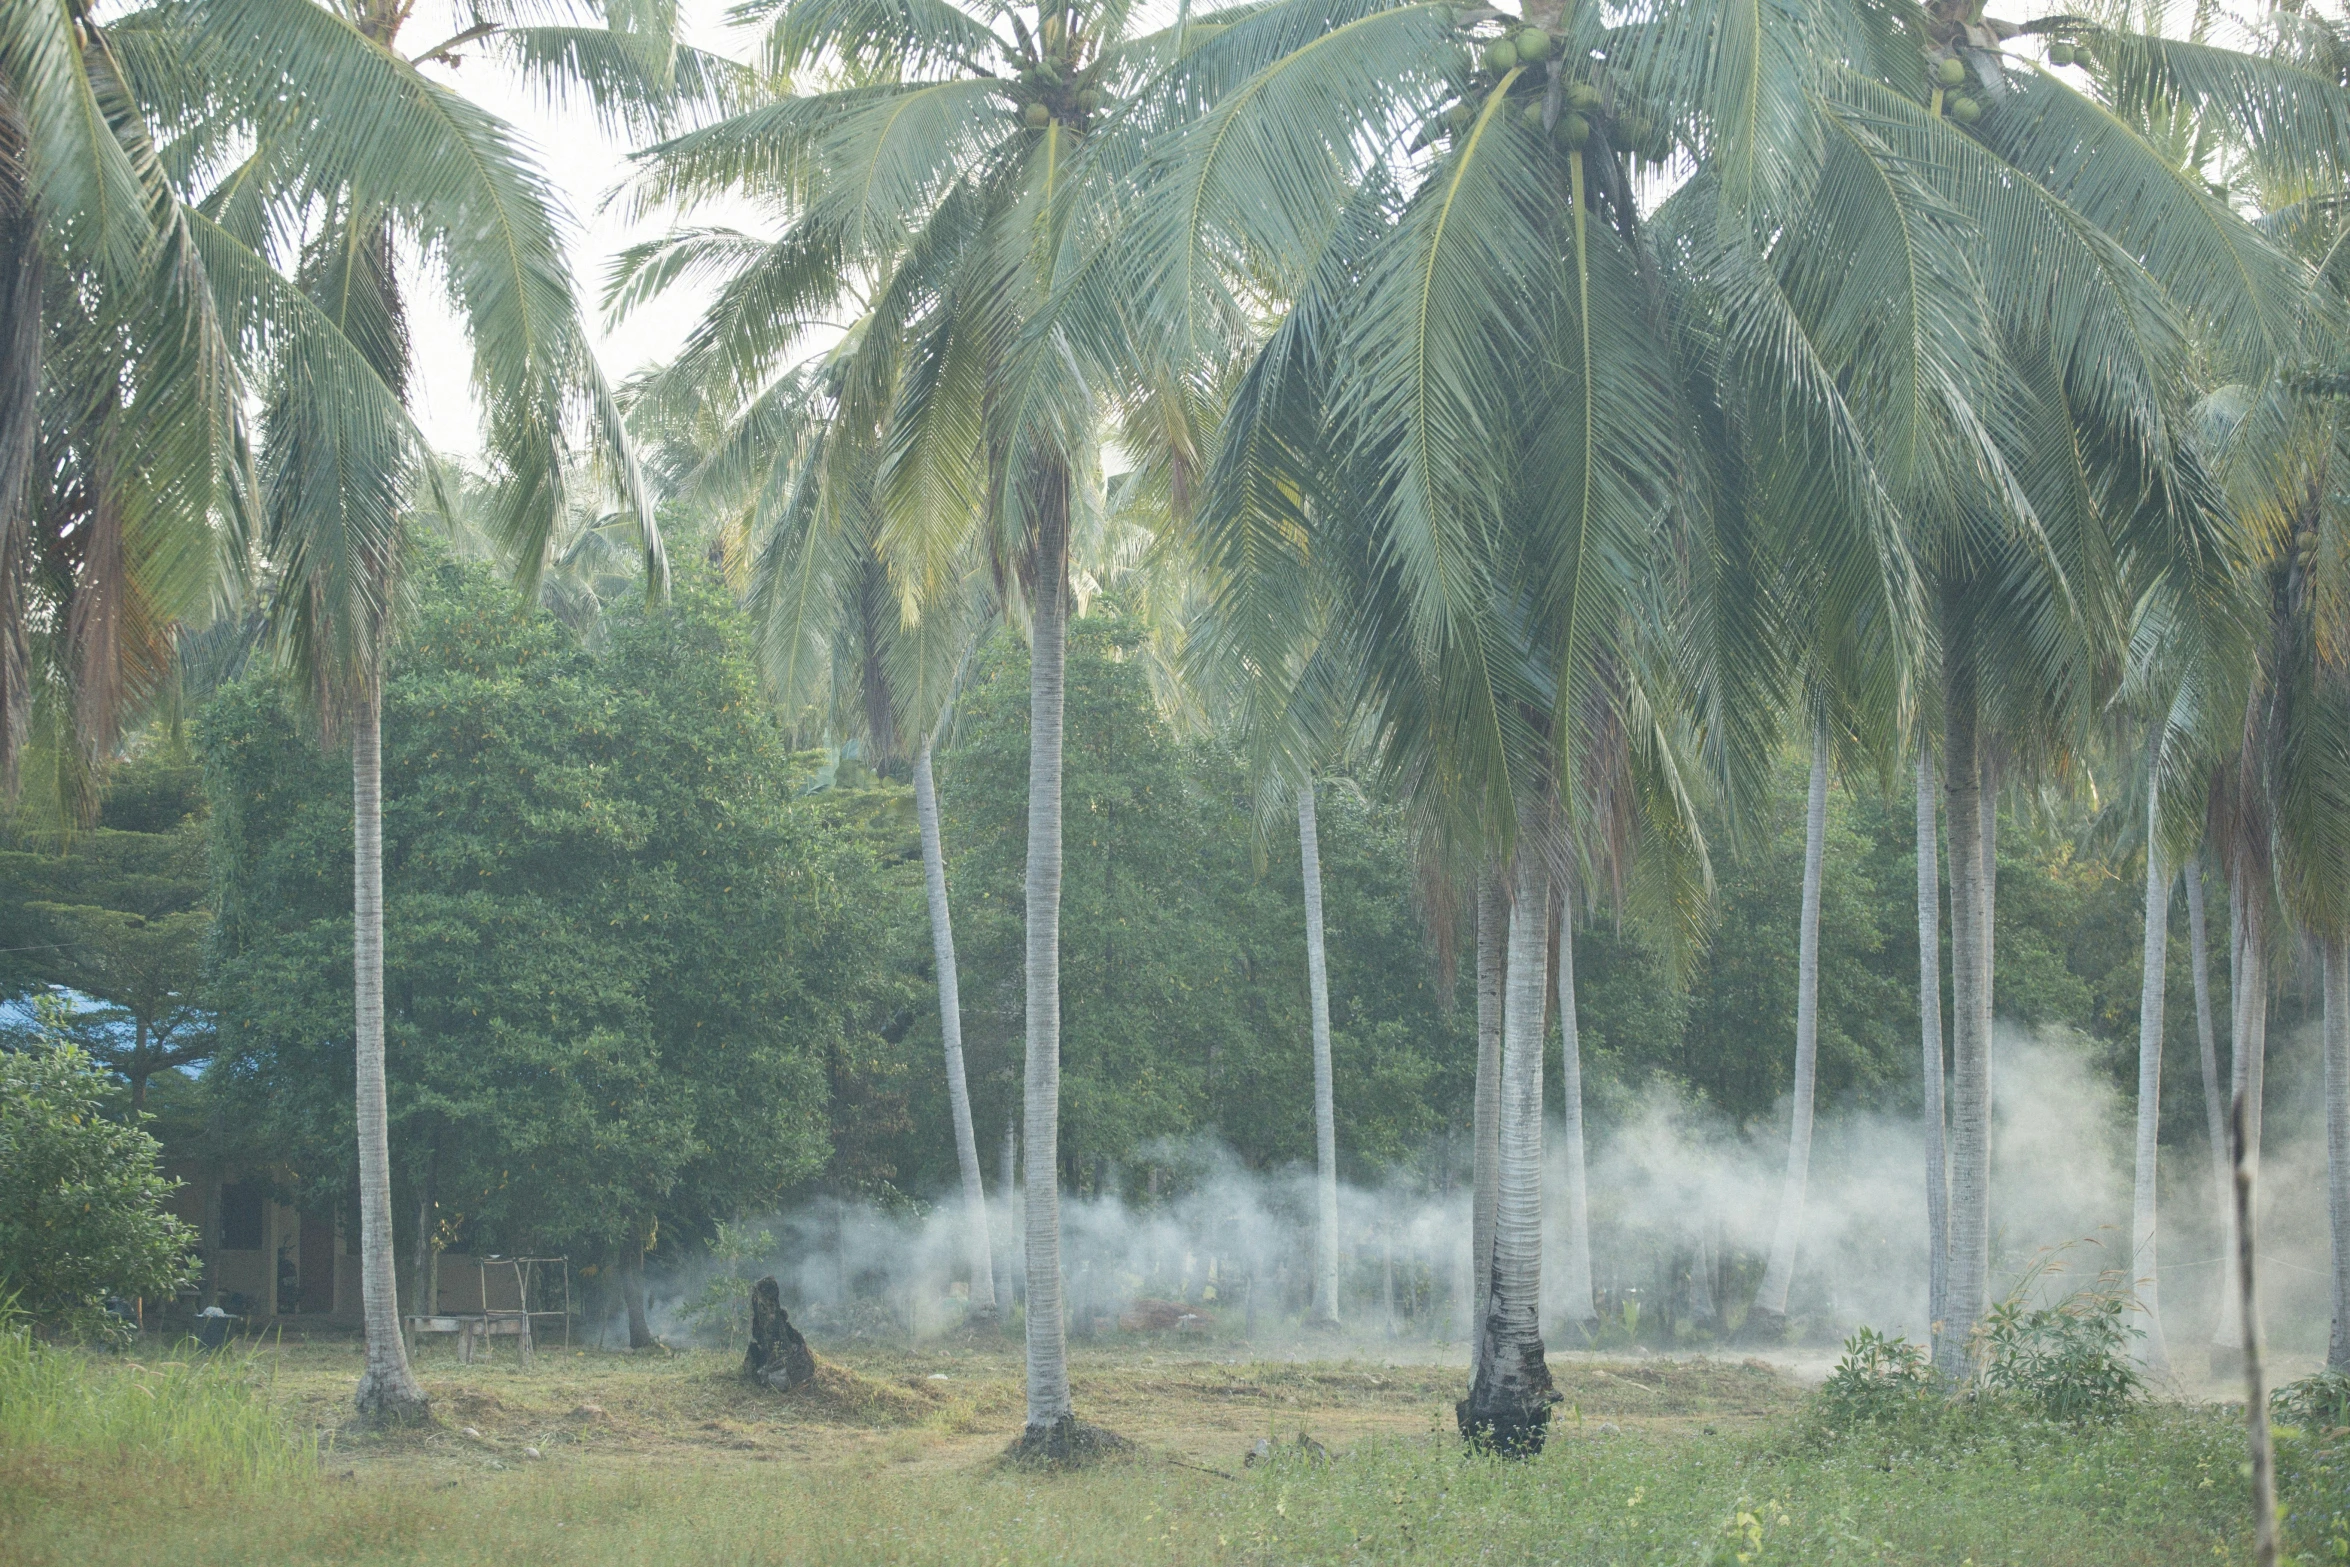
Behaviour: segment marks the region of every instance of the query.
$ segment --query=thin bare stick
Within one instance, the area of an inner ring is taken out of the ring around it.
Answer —
[[[2263,1371],[2259,1313],[2255,1309],[2255,1237],[2252,1218],[2253,1175],[2247,1153],[2245,1093],[2240,1089],[2232,1102],[2231,1127],[2238,1270],[2247,1397],[2247,1428],[2252,1474],[2256,1567],[2277,1567],[2279,1556],[2274,1480],[2274,1463]]]

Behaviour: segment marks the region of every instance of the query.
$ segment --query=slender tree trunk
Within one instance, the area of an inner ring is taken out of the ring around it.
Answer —
[[[438,1297],[433,1274],[432,1234],[437,1214],[437,1192],[436,1187],[437,1145],[427,1150],[424,1173],[420,1186],[414,1260],[412,1267],[413,1310],[420,1314],[431,1315],[438,1313]]]
[[[649,1325],[643,1277],[643,1250],[641,1239],[632,1238],[623,1261],[621,1285],[628,1326],[629,1348],[634,1351],[652,1347],[656,1342]]]
[[[972,1121],[962,1045],[957,967],[934,782],[931,741],[926,738],[914,758],[913,779],[935,960],[945,1065],[953,1132],[966,1205],[971,1317],[976,1321],[992,1321],[998,1310],[987,1207]]]
[[[1026,1047],[1024,1089],[1026,1307],[1025,1320],[1027,1391],[1024,1447],[1055,1459],[1069,1457],[1076,1432],[1068,1376],[1060,1249],[1058,1112],[1060,1071],[1059,923],[1062,874],[1061,786],[1065,694],[1067,473],[1044,475],[1036,498],[1042,515],[1031,609],[1031,725],[1026,887]]]
[[[1943,1094],[1945,1069],[1940,992],[1940,904],[1937,787],[1930,749],[1921,737],[1916,772],[1917,909],[1922,1070],[1922,1117],[1925,1135],[1925,1178],[1927,1222],[1929,1342],[1940,1343],[1947,1306],[1949,1191]]]
[[[2248,1094],[2239,1091],[2232,1106],[2232,1205],[2235,1216],[2234,1274],[2242,1326],[2240,1351],[2246,1386],[2247,1437],[2254,1520],[2254,1561],[2257,1567],[2275,1567],[2280,1559],[2273,1450],[2263,1366],[2261,1320],[2256,1294],[2256,1191],[2257,1138],[2247,1127],[2254,1114]]]
[[[1005,1199],[1008,1213],[1015,1216],[1021,1213],[1018,1177],[1018,1135],[1022,1106],[1016,1102],[1008,1108],[999,1161],[999,1190]],[[1008,1233],[998,1241],[1007,1248],[997,1275],[1004,1281],[999,1290],[999,1310],[1006,1310],[1024,1298],[1025,1284],[1024,1272],[1010,1251],[1011,1238]],[[1007,1232],[1014,1227],[1008,1223],[1004,1228]]]
[[[370,688],[361,696],[353,721],[354,837],[354,943],[356,1031],[356,1110],[361,1230],[361,1276],[365,1329],[365,1364],[355,1403],[363,1420],[404,1424],[428,1417],[429,1400],[411,1371],[399,1318],[390,1191],[383,993],[383,897],[381,846],[380,691]]]
[[[2174,875],[2162,858],[2158,838],[2158,774],[2160,729],[2149,746],[2149,789],[2139,1042],[2135,1163],[2132,1220],[2132,1275],[2137,1302],[2147,1318],[2141,1352],[2147,1366],[2165,1372],[2169,1365],[2159,1305],[2157,1238],[2157,1186],[2160,1089],[2166,995],[2169,888]]]
[[[1542,1058],[1546,1037],[1548,876],[1537,850],[1529,843],[1520,849],[1509,927],[1501,1080],[1499,1179],[1486,1326],[1470,1392],[1456,1412],[1461,1435],[1477,1445],[1512,1454],[1539,1452],[1546,1434],[1552,1389],[1541,1333],[1540,1309],[1543,1099]]]
[[[2320,944],[2324,973],[2324,1083],[2328,1168],[2329,1230],[2331,1241],[2331,1322],[2327,1363],[2330,1370],[2350,1372],[2350,940],[2334,936]]]
[[[1312,1043],[1317,1164],[1318,1222],[1314,1319],[1327,1325],[1338,1322],[1339,1256],[1339,1213],[1333,1077],[1323,901],[1314,785],[1309,777],[1300,784],[1297,803],[1306,930]]]
[[[2250,1236],[2233,1233],[2244,1212],[2250,1211],[2257,1227],[2258,1207],[2247,1210],[2241,1184],[2257,1177],[2260,1161],[2268,991],[2266,936],[2267,892],[2240,865],[2229,877],[2232,924],[2231,950],[2232,1114],[2241,1118],[2242,1148],[2234,1150],[2230,1216],[2230,1256],[2247,1256],[2257,1249],[2257,1228]],[[2262,1325],[2241,1319],[2238,1308],[2247,1291],[2240,1276],[2223,1294],[2225,1304],[2214,1340],[2215,1370],[2231,1369]]]
[[[2206,853],[2200,849],[2184,871],[2189,914],[2190,951],[2203,1093],[2206,1112],[2208,1146],[2214,1186],[2216,1229],[2224,1256],[2232,1253],[2231,1232],[2233,1200],[2233,1183],[2226,1127],[2227,1109],[2220,1080],[2214,1010],[2209,979],[2209,953],[2206,911]],[[2227,1313],[2224,1264],[2221,1316]]]
[[[143,1110],[149,1073],[148,1058],[149,1025],[146,1018],[135,1018],[135,1040],[131,1066],[127,1074],[131,1093],[131,1108],[135,1115]]]
[[[1986,866],[1974,688],[1967,650],[1962,644],[1946,655],[1945,767],[1951,893],[1952,1025],[1950,1241],[1944,1334],[1937,1345],[1937,1366],[1947,1378],[1966,1376],[1970,1335],[1987,1310],[1989,1275],[1989,1180],[1990,1038]]]
[[[1557,989],[1561,1029],[1565,1185],[1560,1283],[1565,1320],[1586,1333],[1596,1320],[1588,1213],[1587,1159],[1574,957],[1574,895],[1570,886],[1564,899],[1556,943]]]
[[[1503,997],[1508,926],[1508,894],[1497,869],[1489,866],[1480,874],[1477,896],[1477,1055],[1473,1113],[1473,1164],[1470,1329],[1473,1364],[1481,1363],[1491,1274],[1499,1162]]]
[[[1801,1235],[1813,1129],[1816,1085],[1819,969],[1819,923],[1824,850],[1828,760],[1827,734],[1824,725],[1815,728],[1807,801],[1805,850],[1799,936],[1796,1042],[1789,1151],[1772,1247],[1751,1313],[1750,1330],[1774,1336],[1784,1322]]]

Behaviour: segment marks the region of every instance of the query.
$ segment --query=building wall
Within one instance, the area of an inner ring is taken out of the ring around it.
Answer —
[[[339,1224],[330,1218],[305,1214],[272,1196],[266,1174],[242,1170],[216,1171],[191,1167],[167,1169],[183,1183],[173,1195],[172,1210],[197,1230],[208,1274],[176,1304],[181,1311],[192,1312],[211,1301],[250,1321],[320,1321],[339,1326],[355,1326],[362,1320],[355,1255]]]

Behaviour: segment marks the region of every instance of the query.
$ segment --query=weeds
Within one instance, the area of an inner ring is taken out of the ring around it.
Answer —
[[[165,1471],[207,1487],[270,1487],[314,1466],[309,1443],[288,1431],[268,1402],[268,1388],[254,1358],[226,1359],[196,1354],[149,1364],[129,1359],[102,1358],[37,1342],[23,1327],[0,1328],[0,1454],[45,1462]]]
[[[1864,1325],[1845,1341],[1843,1355],[1818,1394],[1822,1414],[1833,1423],[1879,1422],[1902,1415],[1933,1394],[1933,1380],[1926,1347],[1909,1343],[1904,1336],[1887,1337]]]

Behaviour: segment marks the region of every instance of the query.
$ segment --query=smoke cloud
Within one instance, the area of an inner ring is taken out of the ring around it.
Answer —
[[[1314,1205],[1310,1170],[1250,1171],[1211,1141],[1151,1149],[1163,1195],[1063,1196],[1063,1262],[1071,1335],[1079,1343],[1167,1322],[1168,1310],[1136,1312],[1136,1301],[1176,1304],[1191,1318],[1171,1331],[1257,1352],[1460,1358],[1468,1335],[1470,1199],[1465,1165],[1370,1187],[1342,1185],[1342,1339],[1307,1331]],[[1577,1325],[1562,1295],[1566,1159],[1555,1120],[1546,1141],[1545,1306],[1550,1347],[1700,1349],[1721,1342],[1746,1313],[1771,1236],[1786,1168],[1785,1117],[1734,1127],[1665,1083],[1591,1105],[1590,1214],[1596,1328]],[[2128,1281],[2132,1108],[2084,1036],[2001,1025],[1994,1064],[1994,1284],[2004,1292],[2041,1264],[2033,1288],[2044,1297]],[[958,1326],[966,1312],[965,1223],[956,1193],[909,1212],[826,1199],[762,1221],[751,1255],[724,1264],[703,1257],[654,1281],[655,1324],[673,1342],[714,1333],[686,1312],[716,1272],[777,1277],[797,1319],[819,1334],[923,1339]],[[1921,1340],[1927,1335],[1924,1140],[1915,1114],[1843,1109],[1818,1121],[1791,1317],[1816,1350],[1862,1324]],[[2316,1105],[2314,1040],[2273,1038],[2262,1208],[2264,1317],[2283,1373],[2323,1353],[2328,1314],[2323,1127]],[[2162,1150],[2159,1298],[2170,1351],[2184,1374],[2202,1365],[2224,1276],[2209,1154],[2199,1138]],[[990,1187],[997,1289],[1012,1304],[1021,1274],[1017,1204]],[[2166,1084],[2166,1097],[2200,1093],[2193,1081]]]

